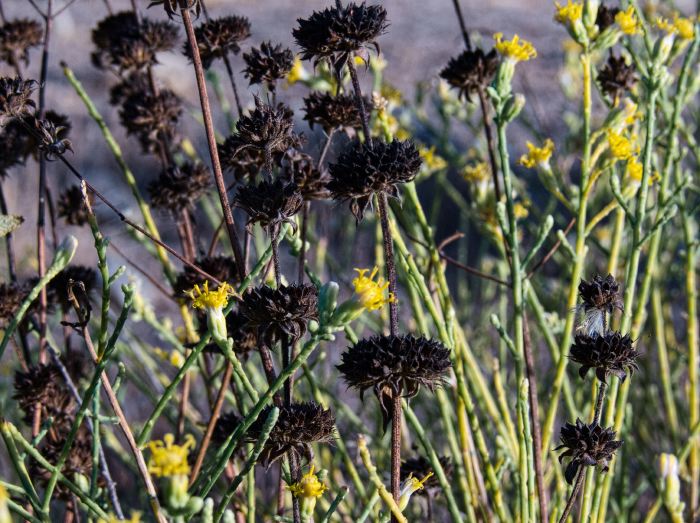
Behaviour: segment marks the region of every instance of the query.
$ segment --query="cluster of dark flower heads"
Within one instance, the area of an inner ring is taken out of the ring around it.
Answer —
[[[450,350],[439,342],[421,337],[417,338],[409,335],[399,336],[375,336],[361,340],[341,355],[341,363],[337,367],[348,386],[358,390],[362,399],[365,391],[371,388],[378,399],[384,419],[385,427],[391,418],[392,406],[392,399],[398,396],[409,398],[414,397],[422,385],[432,391],[437,387],[445,383],[451,365]]]
[[[272,347],[274,343],[286,337],[289,343],[293,343],[300,339],[306,332],[308,322],[318,318],[318,292],[315,286],[308,284],[293,284],[272,288],[266,285],[250,289],[243,295],[239,302],[239,312],[246,320],[249,326],[258,330],[259,341],[268,347]]]
[[[329,443],[333,441],[335,436],[335,416],[331,411],[314,402],[304,402],[281,406],[278,419],[275,426],[272,430],[261,455],[261,461],[268,466],[286,454],[292,452],[308,461],[313,461],[313,452],[310,444],[319,443]],[[264,424],[272,407],[267,407],[262,412],[246,434],[246,441],[254,442],[259,438]]]
[[[159,139],[163,139],[170,143],[176,136],[176,127],[182,112],[180,100],[175,93],[166,88],[154,95],[150,90],[132,92],[124,99],[119,115],[122,124],[130,135],[135,135],[139,140],[144,152],[153,152],[157,150]]]
[[[326,170],[320,171],[314,160],[310,155],[295,150],[291,150],[282,158],[283,177],[289,184],[294,184],[305,201],[329,199],[330,195],[327,186],[329,181],[329,177]]]
[[[246,17],[233,15],[209,20],[195,28],[195,34],[203,68],[208,69],[215,60],[225,58],[229,53],[236,54],[240,53],[240,43],[250,36],[250,22]],[[192,62],[192,54],[189,42],[185,42],[183,52]]]
[[[186,210],[191,210],[196,202],[210,187],[212,178],[209,169],[201,163],[187,162],[180,166],[172,166],[162,171],[158,178],[154,181],[148,187],[152,203],[154,207],[171,211],[175,216]]]
[[[113,68],[120,74],[141,71],[150,66],[157,64],[157,55],[162,52],[171,50],[177,45],[178,33],[177,27],[166,21],[154,21],[144,18],[140,20],[133,11],[124,11],[107,17],[99,22],[92,33],[92,40],[96,48],[92,55],[92,61],[95,66],[101,69]]]
[[[603,92],[610,98],[613,103],[617,102],[624,93],[629,93],[635,86],[638,80],[635,72],[635,68],[633,64],[628,64],[623,56],[616,56],[611,53],[603,68],[599,72],[597,79]]]
[[[361,221],[373,195],[379,193],[398,198],[398,184],[412,181],[419,171],[422,161],[414,144],[409,141],[393,140],[390,144],[376,139],[371,146],[357,141],[352,143],[329,168],[331,180],[327,186],[335,200],[350,201],[350,208],[357,221]]]
[[[280,45],[282,44],[274,45],[270,42],[263,42],[259,48],[252,47],[250,52],[243,54],[243,58],[246,64],[244,74],[249,80],[250,85],[259,84],[264,84],[270,92],[275,92],[277,81],[286,77],[292,68],[294,60],[294,56],[291,50]]]
[[[41,409],[42,420],[52,418],[52,423],[38,450],[49,463],[56,464],[74,422],[77,405],[66,384],[59,368],[53,364],[31,366],[26,372],[16,371],[14,382],[15,391],[13,397],[18,403],[24,414],[24,422],[32,426],[37,407]],[[83,424],[78,431],[67,459],[62,469],[62,473],[71,478],[76,474],[89,475],[92,468],[92,436]],[[30,475],[44,485],[50,478],[51,473],[32,460],[29,467]],[[59,484],[56,489],[56,496],[65,501],[70,500],[72,495],[67,488]]]
[[[446,67],[441,71],[440,76],[454,88],[459,91],[459,95],[470,102],[472,93],[485,89],[492,81],[496,73],[499,63],[499,58],[494,48],[486,54],[481,48],[464,50],[459,56],[450,59]]]
[[[353,130],[361,128],[362,121],[356,98],[353,94],[339,94],[334,96],[329,93],[313,92],[308,96],[304,98],[305,114],[304,118],[312,129],[315,124],[321,125],[325,132],[329,133],[335,129],[344,129]],[[371,112],[373,104],[369,98],[364,97],[363,101],[366,112]]]
[[[335,7],[327,8],[322,11],[316,11],[307,19],[297,19],[298,25],[292,33],[295,40],[302,50],[302,59],[307,60],[314,59],[314,66],[323,60],[328,60],[338,76],[353,54],[366,47],[374,47],[379,53],[379,47],[376,39],[385,32],[388,25],[386,10],[380,5],[357,4],[352,2],[341,8]]]
[[[3,61],[12,66],[17,64],[21,61],[28,65],[28,53],[30,49],[39,45],[43,40],[43,29],[40,23],[33,20],[25,19],[16,19],[0,25],[0,61]]]
[[[615,439],[617,433],[611,428],[603,428],[597,423],[587,424],[578,419],[575,424],[567,423],[561,428],[560,439],[561,444],[553,450],[567,449],[559,457],[559,462],[569,457],[569,463],[565,470],[565,479],[571,485],[574,481],[581,466],[599,466],[604,473],[608,470],[610,461],[623,442]]]

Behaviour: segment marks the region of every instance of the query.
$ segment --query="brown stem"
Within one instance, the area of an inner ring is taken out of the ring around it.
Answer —
[[[492,125],[487,100],[483,89],[480,85],[477,90],[481,108],[483,125],[486,139],[490,165],[493,179],[495,197],[497,202],[501,200],[501,192],[498,174],[498,168],[495,153],[495,143],[492,131]]]
[[[191,386],[191,381],[192,377],[190,372],[186,372],[182,382],[182,391],[178,408],[178,416],[176,428],[176,441],[180,442],[185,430],[186,411],[187,411]],[[190,351],[188,350],[184,356],[188,356]]]
[[[195,242],[193,229],[189,211],[186,208],[182,213],[182,220],[183,230],[187,248],[186,255],[190,260],[194,262],[196,258],[196,242]]]
[[[227,54],[223,55],[223,59],[232,88],[234,95],[238,115],[239,119],[242,115],[243,111],[233,71],[229,58]]]
[[[546,523],[548,520],[548,507],[547,494],[544,484],[543,464],[541,444],[541,429],[539,419],[539,405],[537,393],[537,381],[535,372],[528,318],[526,312],[523,310],[523,328],[524,354],[526,365],[526,369],[529,385],[528,389],[533,439],[533,443],[534,463],[540,512],[539,517],[540,523]]]
[[[281,275],[279,259],[278,244],[279,240],[275,225],[270,225],[268,228],[268,233],[270,237],[275,280],[277,289],[281,286]]]
[[[565,523],[568,517],[572,510],[579,492],[583,484],[583,481],[585,477],[585,466],[580,466],[577,474],[573,490],[569,499],[568,500],[563,513],[560,519],[559,518],[559,523]]]
[[[301,479],[301,468],[299,462],[299,457],[296,452],[296,451],[292,450],[288,453],[289,458],[290,472],[292,482],[295,483]],[[301,519],[300,504],[299,500],[296,496],[292,496],[293,520],[294,523],[302,523]]]
[[[453,0],[453,3],[460,27],[465,43],[467,50],[471,50],[471,44],[467,29],[465,24],[464,17],[459,4],[459,0]]]
[[[379,203],[378,207],[382,233],[386,267],[387,273],[387,279],[389,283],[389,291],[393,296],[397,296],[396,270],[394,261],[393,242],[388,220],[388,206],[386,193],[379,193],[378,198]],[[398,333],[398,308],[396,300],[389,303],[390,309],[390,334],[395,337]]]
[[[202,112],[207,138],[213,171],[224,215],[225,220],[237,267],[241,281],[245,276],[244,260],[238,235],[235,224],[233,215],[228,198],[218,153],[215,133],[207,91],[203,67],[190,15],[189,9],[183,8],[181,14],[186,30],[193,60]]]
[[[301,232],[301,246],[299,255],[298,272],[298,283],[303,284],[305,275],[306,255],[307,230],[308,224],[308,218],[310,207],[310,202],[306,201],[303,205],[302,209]]]
[[[593,420],[593,424],[599,423],[601,417],[604,400],[605,395],[607,387],[607,383],[603,382],[600,382],[599,385],[596,403],[595,407]]]
[[[369,127],[368,115],[366,110],[356,69],[353,61],[354,57],[351,56],[348,60],[347,63],[351,78],[362,123],[363,132],[365,136],[365,141],[371,150],[372,147],[372,139]]]
[[[224,402],[227,390],[229,386],[231,379],[233,367],[231,363],[227,362],[222,379],[221,385],[213,407],[211,417],[208,424],[199,449],[195,461],[190,479],[190,486],[194,483],[200,471],[218,419],[219,419]]]
[[[401,487],[400,482],[401,450],[402,428],[402,416],[401,395],[396,395],[392,400],[392,428],[391,441],[391,485],[392,495],[395,501],[399,501]]]

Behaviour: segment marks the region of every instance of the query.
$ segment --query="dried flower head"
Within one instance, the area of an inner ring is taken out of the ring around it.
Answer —
[[[356,96],[349,94],[339,94],[335,96],[324,92],[313,92],[308,96],[304,98],[305,119],[313,130],[314,124],[319,124],[328,133],[335,129],[355,130],[361,128],[362,122],[359,111]],[[364,105],[367,112],[372,112],[373,104],[369,98],[363,97]]]
[[[617,57],[611,53],[606,63],[599,73],[597,79],[600,84],[602,92],[609,96],[612,101],[616,103],[625,92],[630,92],[636,84],[638,79],[635,73],[635,68],[633,64],[628,65],[622,56]]]
[[[111,87],[109,93],[110,97],[108,102],[113,106],[121,106],[130,96],[138,94],[150,92],[151,89],[147,73],[140,71],[136,71],[127,75],[119,82]]]
[[[128,134],[137,136],[145,153],[156,150],[159,135],[167,141],[171,142],[175,136],[175,128],[182,112],[181,103],[176,94],[167,89],[162,89],[157,95],[153,95],[149,89],[142,91],[134,92],[125,99],[119,114],[122,125],[126,128]]]
[[[586,424],[577,418],[575,425],[567,423],[561,428],[560,437],[561,445],[554,450],[567,449],[559,457],[560,463],[565,458],[571,458],[565,470],[565,478],[568,483],[572,484],[581,466],[600,466],[603,473],[608,470],[610,461],[624,441],[615,440],[616,432],[611,428],[602,428],[598,423]]]
[[[576,334],[570,353],[571,360],[581,365],[578,373],[583,379],[591,368],[595,369],[596,376],[601,382],[605,382],[608,375],[614,375],[624,382],[628,373],[634,373],[638,368],[636,361],[639,354],[635,348],[629,335],[623,335],[618,332],[605,333],[607,334],[590,336],[583,334]]]
[[[0,26],[0,60],[12,66],[21,61],[28,65],[28,52],[30,48],[37,46],[43,41],[43,30],[41,24],[33,20],[25,19],[17,19],[5,23]]]
[[[64,118],[66,118],[53,112],[52,116],[53,120],[47,113],[47,117],[43,119],[34,119],[34,131],[33,136],[38,142],[38,150],[42,152],[47,160],[51,161],[57,159],[68,151],[73,152],[71,141],[65,138],[70,129],[70,126],[66,127],[61,124]]]
[[[266,163],[265,153],[261,150],[252,148],[246,148],[240,149],[240,143],[236,136],[231,136],[223,143],[218,146],[219,155],[223,166],[227,172],[232,172],[237,182],[242,182],[255,180],[258,175],[263,169]],[[276,165],[283,154],[279,153],[272,155],[272,164]]]
[[[235,412],[227,412],[221,414],[217,420],[212,435],[212,442],[220,445],[224,443],[227,439],[236,429],[242,420]]]
[[[615,19],[617,15],[620,11],[620,9],[616,7],[609,7],[604,4],[600,4],[598,8],[596,16],[596,24],[600,32],[604,31],[610,27],[615,23]]]
[[[69,287],[71,282],[81,282],[84,287],[87,297],[97,288],[97,273],[94,268],[80,265],[69,265],[55,276],[49,283],[47,287],[47,296],[49,303],[59,305],[63,311],[72,310],[72,305],[68,298],[69,294]]]
[[[579,295],[583,302],[584,309],[596,309],[612,313],[614,309],[622,310],[622,304],[620,296],[620,285],[610,273],[605,278],[600,275],[594,276],[589,283],[582,279],[578,287]]]
[[[294,149],[284,155],[282,163],[284,179],[295,185],[305,201],[320,200],[330,198],[330,193],[327,188],[329,177],[326,171],[319,171],[313,158],[309,155]]]
[[[291,50],[284,48],[281,44],[275,45],[268,41],[261,44],[260,48],[251,48],[250,53],[244,53],[243,58],[246,64],[244,71],[245,77],[249,79],[250,85],[259,84],[263,84],[273,93],[276,88],[276,82],[281,79],[285,78],[292,68],[294,60],[294,56]]]
[[[440,72],[440,76],[449,83],[451,87],[458,89],[460,96],[464,97],[467,101],[471,101],[470,95],[486,88],[492,81],[496,73],[498,66],[498,57],[495,49],[491,49],[488,53],[484,53],[483,49],[477,48],[472,50],[470,49],[464,51],[455,58],[451,58],[446,67]]]
[[[240,53],[240,43],[250,36],[250,22],[246,17],[233,15],[209,20],[199,26],[194,30],[202,62],[204,68],[208,69],[215,59],[222,59],[230,53],[236,54]],[[185,42],[184,49],[185,56],[192,60],[192,55],[189,42]]]
[[[439,342],[421,337],[417,338],[410,335],[400,336],[376,336],[361,340],[342,354],[342,362],[337,366],[348,386],[359,390],[361,399],[367,389],[372,389],[379,402],[383,417],[385,428],[391,418],[392,399],[397,396],[410,398],[415,396],[422,385],[432,391],[445,382],[451,363],[449,350]]]
[[[417,456],[409,459],[402,462],[400,471],[402,483],[410,477],[419,478],[425,477],[434,472],[431,462],[423,456]],[[436,475],[432,475],[423,485],[423,489],[418,491],[418,495],[424,495],[433,496],[439,492],[441,488],[439,481]],[[452,462],[450,456],[440,456],[439,461],[447,480],[450,481],[453,471]]]
[[[8,171],[15,166],[24,164],[25,161],[30,152],[30,136],[19,121],[15,120],[10,120],[4,127],[0,127],[0,178],[4,178],[8,175]]]
[[[19,77],[0,77],[0,127],[9,119],[22,117],[32,113],[36,107],[35,103],[31,98],[33,92],[36,88],[37,83],[33,80],[24,80]]]
[[[237,132],[228,138],[220,148],[222,155],[228,158],[235,157],[246,149],[261,150],[264,154],[267,170],[271,169],[272,157],[275,153],[282,153],[298,144],[298,138],[293,131],[293,113],[285,104],[280,104],[276,107],[264,103],[261,98],[255,96],[255,110],[246,116],[242,116],[236,124]],[[227,164],[234,163],[228,159]]]
[[[350,200],[350,209],[358,222],[362,220],[365,211],[371,204],[372,196],[377,193],[384,193],[391,197],[398,198],[398,184],[408,182],[414,179],[420,168],[422,162],[418,151],[412,142],[394,140],[390,143],[374,140],[372,148],[360,142],[353,142],[334,164],[329,165],[331,179],[327,186],[335,200]]]
[[[58,216],[64,219],[67,224],[71,225],[80,226],[85,225],[88,221],[88,213],[85,205],[81,188],[77,185],[72,185],[59,194],[57,201],[57,212]],[[92,193],[88,192],[88,199],[91,205],[94,205],[94,198]]]
[[[318,318],[318,292],[315,286],[311,285],[292,284],[288,286],[283,285],[276,289],[266,286],[257,287],[249,290],[243,295],[239,305],[240,314],[247,320],[249,327],[257,328],[260,341],[270,347],[277,341],[286,336],[289,342],[293,343],[300,339],[306,332],[308,322]]]
[[[162,5],[168,17],[172,19],[179,11],[186,9],[194,12],[195,16],[199,16],[201,12],[201,4],[200,0],[152,0],[148,7],[157,6]]]
[[[162,21],[153,21],[146,18],[139,20],[133,11],[124,11],[107,17],[99,22],[92,33],[92,39],[97,49],[91,54],[93,65],[100,68],[114,67],[119,73],[140,71],[157,63],[157,53],[171,50],[175,47],[178,37],[178,31],[176,26],[168,22]]]
[[[27,371],[16,371],[14,378],[14,392],[13,397],[18,403],[24,414],[23,421],[29,425],[33,424],[36,407],[41,408],[43,418],[53,417],[52,428],[60,434],[67,434],[70,429],[76,407],[76,404],[65,383],[64,377],[58,367],[53,364],[40,364],[28,367]]]
[[[195,261],[195,265],[221,282],[234,282],[238,280],[238,274],[236,270],[235,260],[231,256],[218,255],[199,258]],[[185,266],[182,272],[178,274],[173,287],[175,297],[182,297],[184,292],[193,288],[195,284],[202,283],[202,275],[190,266]]]
[[[351,55],[367,47],[374,47],[379,54],[379,47],[376,39],[385,32],[388,26],[387,13],[384,7],[380,5],[368,5],[351,2],[342,8],[335,7],[327,8],[322,11],[316,11],[307,19],[297,19],[298,25],[292,32],[295,41],[302,49],[302,60],[314,59],[314,66],[324,59],[328,60],[338,76]]]
[[[335,416],[331,411],[314,402],[306,402],[304,403],[296,403],[280,407],[279,417],[275,426],[272,430],[261,455],[261,461],[269,467],[274,462],[288,452],[294,452],[297,456],[306,458],[310,462],[313,458],[312,443],[331,443],[335,436]],[[255,442],[260,435],[262,428],[271,408],[267,407],[261,413],[257,419],[251,426],[245,437],[247,441]]]
[[[0,283],[0,325],[4,325],[11,321],[19,307],[29,293],[31,289],[26,283],[14,282],[8,283]]]
[[[77,475],[81,475],[86,481],[92,470],[92,436],[83,424],[78,431],[70,449],[61,471],[65,477],[73,478]],[[65,433],[45,438],[39,450],[43,457],[52,465],[56,465],[62,453],[68,431],[70,431],[70,425],[67,425]],[[45,486],[53,474],[34,460],[30,460],[28,469],[30,476],[41,484]],[[58,483],[54,495],[62,501],[67,502],[72,500],[74,495],[65,485]]]
[[[192,209],[197,200],[210,188],[212,178],[208,169],[204,164],[187,162],[180,166],[173,166],[162,171],[157,180],[153,181],[148,188],[153,206],[157,208],[166,209],[177,215],[183,211]]]
[[[251,184],[239,187],[238,191],[233,201],[234,205],[244,210],[248,215],[247,227],[257,223],[264,227],[275,227],[285,222],[291,224],[294,228],[296,225],[292,217],[300,211],[303,204],[303,198],[296,185],[292,183],[285,183],[282,179],[278,179],[273,182],[263,181],[257,184]]]
[[[194,437],[190,434],[185,435],[185,443],[181,445],[175,444],[175,437],[171,434],[166,434],[163,440],[149,441],[148,446],[151,452],[151,455],[148,462],[148,472],[158,477],[169,477],[183,475],[187,475],[191,472],[188,460],[189,452],[194,448],[196,443]]]

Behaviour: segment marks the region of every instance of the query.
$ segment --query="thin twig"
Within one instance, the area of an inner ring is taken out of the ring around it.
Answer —
[[[562,242],[561,239],[558,239],[550,250],[545,254],[541,260],[536,263],[527,275],[525,279],[528,279],[541,267],[548,262],[551,257],[555,254]],[[564,231],[564,235],[568,234],[576,222],[576,217],[573,217],[568,224]]]
[[[583,479],[585,478],[585,474],[586,466],[580,466],[577,474],[573,490],[568,500],[563,513],[560,519],[559,518],[559,523],[565,523],[576,501],[579,492],[583,484]]]

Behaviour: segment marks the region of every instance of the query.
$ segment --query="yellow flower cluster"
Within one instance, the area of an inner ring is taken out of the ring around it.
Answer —
[[[310,471],[303,475],[301,479],[288,487],[294,497],[306,499],[313,498],[320,498],[327,489],[326,485],[322,483],[314,473],[315,469],[314,465],[311,465]]]
[[[355,288],[355,293],[358,295],[360,303],[367,309],[371,311],[380,309],[386,304],[396,302],[396,298],[392,293],[388,293],[388,297],[384,295],[390,284],[384,281],[384,278],[380,277],[375,281],[374,279],[378,272],[378,267],[374,267],[369,277],[365,276],[369,269],[353,269],[359,274],[352,282]]]
[[[193,308],[210,309],[221,309],[227,305],[229,297],[235,294],[233,289],[229,284],[225,282],[220,285],[217,290],[210,291],[208,287],[208,281],[205,281],[202,288],[197,285],[191,290],[185,293],[192,301]]]
[[[114,514],[109,514],[107,518],[100,518],[96,521],[99,523],[141,523],[141,512],[133,512],[131,518],[127,519],[118,519]]]
[[[661,17],[656,20],[656,26],[662,30],[669,34],[677,34],[681,39],[688,40],[692,39],[694,36],[694,19],[688,18],[680,17],[678,13],[675,13],[672,22]]]
[[[625,173],[628,179],[634,183],[639,184],[641,183],[643,176],[643,166],[636,157],[631,157],[627,162],[626,169]],[[648,180],[648,184],[651,185],[656,182],[660,179],[660,174],[656,171],[650,175]]]
[[[608,129],[607,134],[608,146],[613,157],[617,160],[628,160],[637,152],[634,144],[634,137],[631,139],[619,133]]]
[[[447,162],[440,156],[436,152],[436,148],[434,145],[429,148],[421,147],[419,151],[420,156],[423,161],[424,165],[429,172],[439,171],[447,167]]]
[[[195,439],[191,434],[187,434],[184,445],[175,444],[175,437],[171,434],[166,434],[162,441],[158,440],[149,442],[148,446],[151,452],[151,456],[148,463],[148,471],[158,477],[168,477],[180,475],[188,475],[190,472],[190,467],[188,463],[188,456],[191,450],[195,445]]]
[[[292,67],[286,78],[287,84],[292,85],[300,81],[305,80],[309,77],[309,75],[304,68],[300,56],[296,55],[294,59]]]
[[[641,25],[635,13],[634,7],[630,6],[626,10],[618,12],[615,17],[615,21],[618,25],[623,33],[629,35],[633,35],[638,34],[641,30]]]
[[[572,2],[572,0],[568,0],[566,5],[562,6],[559,2],[555,2],[556,11],[554,19],[561,24],[565,25],[568,24],[572,25],[576,22],[582,19],[583,5],[578,2]]]
[[[554,150],[554,142],[550,139],[546,139],[542,147],[537,147],[529,141],[526,144],[528,151],[528,153],[521,156],[519,163],[529,169],[535,168],[537,166],[547,167],[549,164],[549,160]]]
[[[465,180],[469,182],[481,182],[490,179],[490,169],[486,162],[478,162],[478,163],[465,166],[462,175]]]
[[[154,350],[155,354],[164,361],[168,361],[172,365],[177,368],[181,367],[185,361],[184,355],[176,350],[168,352],[160,348],[156,347]]]
[[[516,62],[527,61],[533,58],[537,57],[537,52],[532,43],[525,40],[520,40],[517,34],[510,40],[503,40],[503,33],[495,33],[493,37],[496,42],[495,47],[497,51],[507,59]]]

